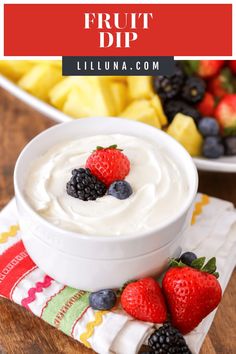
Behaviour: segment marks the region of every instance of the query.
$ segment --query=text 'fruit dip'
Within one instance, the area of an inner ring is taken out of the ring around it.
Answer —
[[[136,137],[116,134],[114,135],[101,135],[68,141],[56,145],[40,158],[33,162],[29,172],[25,189],[26,196],[34,210],[44,218],[60,228],[89,235],[107,236],[116,235],[138,234],[155,228],[176,215],[188,196],[188,183],[184,172],[178,164],[178,161],[173,161],[166,151],[157,145]],[[132,187],[132,193],[127,199],[121,200],[107,194],[95,200],[84,201],[70,196],[66,191],[66,185],[71,176],[71,171],[85,166],[87,160],[93,150],[98,146],[110,146],[116,144],[128,158],[130,163],[130,170],[125,179]]]

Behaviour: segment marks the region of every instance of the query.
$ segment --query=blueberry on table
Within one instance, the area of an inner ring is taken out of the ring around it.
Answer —
[[[210,136],[212,137],[206,137],[206,138],[203,145],[203,156],[209,158],[213,158],[211,159],[222,157],[220,156],[224,155],[224,147],[221,141],[220,137],[216,137]]]
[[[108,190],[108,195],[110,195],[116,198],[121,200],[126,199],[133,193],[132,188],[128,182],[123,180],[119,180],[114,182],[110,185],[110,186]]]
[[[193,252],[186,252],[182,254],[180,258],[180,261],[185,264],[189,266],[191,266],[191,263],[196,259],[197,259],[196,253],[195,255]]]
[[[110,310],[116,304],[117,296],[116,298],[116,293],[111,289],[104,289],[96,292],[92,292],[89,297],[89,303],[92,308],[98,310]]]
[[[219,124],[217,120],[211,117],[204,117],[199,121],[198,128],[200,132],[204,137],[211,136],[218,136],[220,131],[220,129]]]
[[[230,156],[236,155],[236,136],[229,136],[224,139],[225,153],[225,155]]]

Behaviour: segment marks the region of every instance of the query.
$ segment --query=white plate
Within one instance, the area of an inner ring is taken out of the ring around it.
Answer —
[[[26,92],[6,78],[0,75],[0,86],[8,91],[15,96],[50,118],[59,123],[69,121],[73,118],[63,113],[57,109],[37,98]],[[236,172],[236,156],[231,157],[224,157],[214,160],[207,159],[199,157],[193,159],[196,165],[199,170],[211,171],[220,172]]]

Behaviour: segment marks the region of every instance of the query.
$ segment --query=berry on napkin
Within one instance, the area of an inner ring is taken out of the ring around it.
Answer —
[[[122,293],[121,298],[121,304],[124,310],[129,314],[135,318],[139,320],[156,323],[162,323],[166,321],[167,315],[166,307],[163,295],[162,294],[161,289],[157,281],[150,277],[148,278],[144,278],[138,281],[130,283],[126,286]]]
[[[222,295],[221,287],[217,279],[218,273],[216,273],[216,259],[212,258],[204,266],[205,260],[205,256],[192,261],[191,267],[181,262],[175,261],[172,262],[173,266],[166,273],[163,279],[162,286],[164,294],[166,298],[171,316],[171,322],[175,327],[179,329],[182,334],[187,334],[192,330],[211,312],[217,307],[221,299]]]

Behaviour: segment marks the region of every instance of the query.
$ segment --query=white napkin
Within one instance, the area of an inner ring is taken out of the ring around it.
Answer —
[[[236,255],[236,213],[232,204],[218,199],[212,198],[199,194],[197,197],[194,218],[195,222],[185,233],[184,237],[183,250],[193,251],[199,256],[204,256],[208,257],[216,256],[218,269],[220,276],[219,280],[223,290],[225,289],[235,265]],[[77,340],[81,342],[81,334],[87,331],[92,322],[93,330],[87,340],[91,348],[101,354],[136,354],[139,350],[154,328],[153,324],[134,320],[120,309],[115,312],[109,312],[102,316],[101,320],[96,322],[98,313],[89,308],[80,320],[73,326],[73,332],[67,333]],[[10,225],[17,225],[17,213],[14,199],[0,214],[0,255],[10,247],[20,240],[20,231],[13,237],[6,238],[4,234],[9,231]],[[197,328],[185,337],[188,344],[193,354],[198,354],[201,346],[213,320],[215,311],[205,318]],[[33,286],[39,281],[43,281],[45,274],[37,268],[28,275],[15,287],[12,300],[19,304]],[[54,294],[59,292],[65,287],[53,280],[49,287],[35,294],[35,301],[28,307],[35,315],[40,316],[43,306]]]

